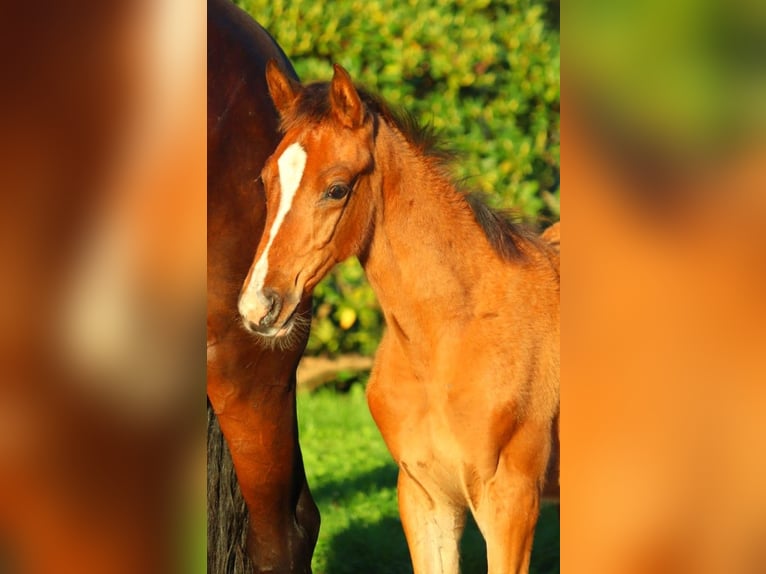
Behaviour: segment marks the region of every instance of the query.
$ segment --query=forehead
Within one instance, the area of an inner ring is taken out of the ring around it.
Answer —
[[[293,156],[296,152],[299,147],[306,154],[305,171],[322,170],[335,163],[342,163],[353,169],[368,163],[371,154],[369,134],[362,130],[349,130],[338,127],[331,122],[309,124],[300,128],[293,128],[286,133],[271,158],[272,168],[278,167],[281,169],[284,156]]]

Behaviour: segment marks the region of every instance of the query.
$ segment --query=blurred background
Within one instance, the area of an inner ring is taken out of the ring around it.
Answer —
[[[0,297],[0,573],[160,573],[201,571],[204,557],[205,517],[204,313],[205,307],[205,3],[185,0],[121,1],[64,0],[51,3],[4,3],[0,22],[0,261],[3,276]]]
[[[562,564],[593,573],[766,572],[766,469],[761,452],[766,441],[765,333],[766,241],[766,6],[761,2],[608,2],[596,1],[567,2],[563,11],[565,65],[563,71],[562,169],[568,193],[564,202],[570,233],[564,247],[562,305],[562,413],[561,424]]]

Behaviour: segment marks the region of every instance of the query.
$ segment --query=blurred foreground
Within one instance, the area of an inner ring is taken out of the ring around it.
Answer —
[[[202,532],[204,511],[204,443],[205,173],[205,5],[202,1],[168,0],[149,2],[66,0],[54,3],[19,3],[4,7],[0,27],[0,64],[4,83],[0,99],[0,261],[3,271],[0,305],[0,572],[62,572],[135,573],[189,571],[190,520],[197,519]]]
[[[610,573],[738,573],[766,571],[766,459],[762,456],[766,437],[766,297],[766,69],[763,65],[766,13],[763,3],[661,2],[638,3],[574,3],[564,9],[564,97],[562,134],[565,230],[562,332],[562,565],[567,572]]]

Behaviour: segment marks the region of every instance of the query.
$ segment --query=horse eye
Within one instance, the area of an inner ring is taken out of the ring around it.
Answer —
[[[339,200],[344,198],[350,191],[350,187],[345,184],[338,183],[332,185],[326,190],[324,194],[324,198],[335,200]]]

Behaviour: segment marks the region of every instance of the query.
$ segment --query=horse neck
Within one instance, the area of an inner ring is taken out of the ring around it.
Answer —
[[[373,233],[368,250],[360,259],[389,324],[403,333],[406,339],[421,341],[427,345],[441,334],[444,324],[459,325],[461,318],[474,312],[478,299],[477,294],[481,287],[483,266],[498,258],[477,222],[466,200],[439,166],[416,150],[394,129],[382,122],[376,142],[378,192]]]

